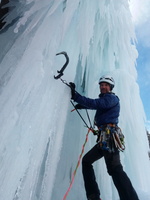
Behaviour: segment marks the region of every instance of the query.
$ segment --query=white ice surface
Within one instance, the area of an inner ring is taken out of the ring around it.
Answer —
[[[144,125],[145,115],[139,93],[139,88],[136,81],[137,77],[136,67],[135,69],[137,54],[135,43],[135,35],[127,0],[100,0],[73,1],[59,0],[23,0],[18,3],[16,2],[9,4],[13,8],[6,18],[7,22],[0,35],[0,61],[0,164],[0,200],[61,200],[69,185],[71,175],[76,165],[85,137],[87,131],[76,112],[71,113],[72,106],[70,104],[70,89],[59,80],[55,80],[52,76],[57,75],[57,69],[61,68],[65,61],[62,55],[56,57],[55,54],[61,51],[65,51],[69,54],[70,61],[63,78],[69,82],[71,81],[76,83],[78,91],[89,97],[96,98],[99,93],[98,80],[101,75],[108,73],[114,77],[116,84],[114,91],[120,98],[121,106],[121,111],[119,120],[119,124],[125,136],[126,148],[125,152],[121,154],[121,158],[124,169],[130,178],[141,200],[150,200],[150,162],[148,156],[148,143]],[[111,179],[107,173],[103,159],[94,164],[96,175],[101,191],[103,200],[118,200],[119,198]],[[74,184],[68,196],[68,200],[86,200],[82,176],[81,167],[77,171]],[[95,143],[96,138],[90,133],[88,142],[85,148],[86,153]],[[91,118],[93,119],[94,111],[90,111]]]

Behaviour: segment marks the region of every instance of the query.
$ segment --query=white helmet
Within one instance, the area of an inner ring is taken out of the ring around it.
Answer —
[[[109,83],[111,87],[111,91],[113,89],[115,85],[115,81],[114,80],[111,76],[107,75],[102,76],[99,80],[99,84],[103,82],[108,83]]]

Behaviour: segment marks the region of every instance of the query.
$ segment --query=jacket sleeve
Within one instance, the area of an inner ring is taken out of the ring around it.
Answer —
[[[80,104],[88,108],[89,109],[110,109],[110,108],[115,106],[117,103],[118,105],[119,99],[116,95],[112,94],[106,94],[102,97],[95,99],[91,99],[84,96],[82,96],[78,93],[76,93],[74,97],[74,101],[75,101]]]

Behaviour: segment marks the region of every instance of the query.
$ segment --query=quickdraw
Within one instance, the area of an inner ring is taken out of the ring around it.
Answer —
[[[123,151],[125,150],[124,135],[123,135],[121,130],[118,126],[117,129],[112,135],[113,135],[113,138],[115,145],[118,150]]]

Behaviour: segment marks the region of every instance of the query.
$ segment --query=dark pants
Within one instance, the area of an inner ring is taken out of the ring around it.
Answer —
[[[97,144],[83,157],[82,162],[82,169],[85,186],[86,193],[87,197],[88,197],[95,194],[96,196],[100,196],[100,191],[97,184],[93,168],[92,163],[101,158],[104,156],[105,161],[107,168],[108,173],[111,177],[112,176],[113,181],[118,191],[120,198],[120,200],[139,200],[139,199],[132,185],[130,180],[127,175],[123,170],[123,168],[120,161],[120,156],[118,151],[117,151],[114,153],[109,153],[108,151],[100,149],[99,146],[99,144]]]

